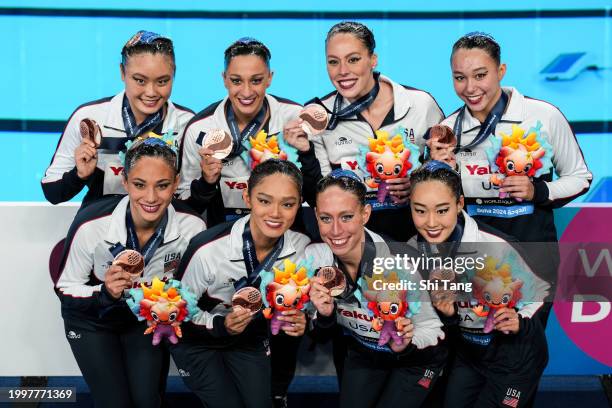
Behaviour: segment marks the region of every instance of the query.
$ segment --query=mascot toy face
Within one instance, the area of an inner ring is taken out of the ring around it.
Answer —
[[[384,180],[394,179],[405,176],[408,170],[409,163],[407,161],[411,151],[405,150],[400,154],[395,154],[390,150],[386,150],[382,153],[370,152],[366,154],[366,161],[369,166],[369,170],[375,179]]]
[[[481,296],[481,300],[491,308],[496,308],[507,307],[515,297],[515,292],[519,290],[522,286],[522,282],[518,280],[508,283],[504,282],[502,277],[497,276],[486,282],[484,279],[477,277],[473,278],[476,285],[480,287]]]
[[[500,150],[498,161],[500,172],[508,176],[525,176],[532,177],[535,173],[537,160],[543,156],[545,152],[542,148],[532,152],[529,152],[524,144],[520,144],[517,149],[506,146]]]
[[[142,300],[142,306],[149,309],[150,318],[158,324],[171,324],[177,321],[181,317],[181,313],[184,309],[186,302],[182,299],[177,302],[171,302],[164,298],[161,298],[156,301],[145,299]]]
[[[490,333],[494,328],[494,322],[495,310],[505,307],[511,308],[515,306],[522,296],[520,289],[522,288],[524,282],[519,279],[513,279],[510,265],[507,263],[499,263],[497,259],[489,256],[485,258],[485,266],[481,269],[477,270],[476,274],[472,279],[474,286],[473,296],[479,302],[473,309],[474,313],[480,317],[486,317],[483,333]]]
[[[312,260],[302,262],[294,263],[289,259],[285,259],[280,268],[273,267],[271,271],[264,271],[260,273],[261,279],[260,289],[263,295],[266,307],[263,311],[264,318],[271,319],[271,331],[273,335],[278,334],[281,328],[291,324],[278,319],[284,311],[304,309],[309,301],[308,295],[311,285],[310,280],[314,275],[314,270],[312,267]]]
[[[292,278],[288,283],[282,284],[275,282],[270,283],[269,288],[268,286],[270,303],[275,310],[284,311],[294,309],[301,309],[304,303],[308,299],[307,295],[311,284],[307,284],[304,286],[298,286]]]

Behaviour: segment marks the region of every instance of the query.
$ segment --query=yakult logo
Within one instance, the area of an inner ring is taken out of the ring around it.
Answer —
[[[468,171],[470,175],[486,175],[491,174],[491,171],[490,166],[467,165],[466,165],[465,167]]]
[[[225,181],[225,183],[230,190],[234,190],[235,189],[239,190],[243,190],[247,188],[248,186],[249,185],[245,182]]]

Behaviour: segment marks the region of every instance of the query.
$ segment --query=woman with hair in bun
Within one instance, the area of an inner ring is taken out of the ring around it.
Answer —
[[[562,206],[588,191],[592,178],[571,127],[561,112],[551,104],[522,95],[516,88],[500,86],[508,67],[501,60],[501,48],[495,39],[487,33],[475,32],[459,38],[453,46],[451,54],[451,66],[455,91],[457,95],[465,104],[441,123],[454,130],[457,141],[456,145],[451,146],[434,139],[427,143],[431,146],[431,158],[438,160],[444,160],[451,155],[455,156],[462,179],[467,213],[524,242],[557,242],[557,233],[553,218],[553,209]],[[490,160],[486,152],[494,147],[494,142],[503,136],[514,139],[514,143],[533,134],[540,149],[532,151],[533,162],[524,167],[515,158],[509,166],[510,174],[498,185],[493,184],[489,170]],[[559,177],[553,181],[553,170]]]
[[[121,52],[120,74],[126,88],[117,95],[86,103],[76,109],[68,121],[59,141],[54,155],[42,181],[42,189],[47,200],[54,204],[67,201],[75,196],[87,185],[88,191],[83,200],[84,205],[105,195],[116,194],[126,194],[122,181],[122,165],[118,153],[125,151],[125,143],[150,132],[160,135],[172,131],[173,135],[181,135],[184,128],[193,116],[192,111],[170,101],[176,68],[173,43],[170,39],[149,31],[139,31],[125,44]]]
[[[362,23],[348,22],[337,23],[328,32],[325,43],[327,72],[335,91],[321,98],[316,98],[311,101],[325,107],[329,117],[327,130],[312,139],[323,176],[329,174],[333,169],[340,168],[355,171],[368,185],[367,199],[373,209],[368,226],[374,231],[383,233],[398,241],[406,241],[414,232],[408,206],[409,184],[407,174],[416,164],[419,154],[418,147],[424,145],[423,136],[430,127],[440,122],[445,116],[432,96],[426,92],[402,85],[375,71],[378,62],[373,32]],[[291,126],[300,127],[300,122],[293,122]]]
[[[281,361],[295,359],[295,350],[286,351],[270,345],[271,339],[286,336],[299,339],[304,333],[306,325],[305,313],[297,310],[284,311],[279,320],[286,322],[278,335],[269,336],[268,323],[260,311],[234,305],[233,298],[238,290],[248,287],[259,288],[262,280],[261,273],[276,268],[283,269],[287,262],[298,264],[304,260],[304,250],[310,241],[307,236],[291,229],[301,204],[302,175],[294,163],[271,158],[256,166],[248,177],[248,188],[243,190],[243,198],[251,212],[247,216],[215,226],[194,238],[182,260],[178,276],[184,285],[195,294],[200,309],[190,322],[183,326],[183,340],[177,345],[171,347],[173,358],[186,384],[207,407],[254,407],[269,408],[273,402],[271,390],[280,388],[274,377],[274,368],[270,353]],[[281,398],[275,405],[284,403]]]
[[[69,230],[58,276],[54,277],[56,291],[61,301],[61,310],[67,338],[82,374],[89,387],[95,405],[103,407],[158,407],[161,403],[159,386],[166,374],[163,348],[152,346],[151,337],[143,334],[147,328],[146,323],[138,321],[123,298],[124,291],[157,278],[162,280],[172,278],[178,267],[176,260],[183,255],[191,238],[206,228],[203,220],[198,216],[175,207],[171,202],[179,181],[176,149],[160,138],[151,137],[136,141],[126,152],[122,175],[123,185],[128,195],[103,198],[83,208],[77,215]],[[135,277],[114,260],[125,248],[137,251],[144,257],[144,270],[140,277]]]
[[[457,351],[449,368],[444,407],[489,407],[524,406],[535,394],[539,380],[548,361],[548,350],[542,322],[538,316],[544,312],[544,301],[551,286],[537,276],[513,247],[499,235],[498,231],[477,222],[463,210],[464,202],[459,174],[446,163],[438,161],[430,161],[411,174],[411,208],[417,233],[408,243],[431,259],[444,259],[445,274],[435,275],[441,270],[432,269],[425,277],[431,280],[451,282],[464,285],[464,289],[440,288],[431,293],[432,301],[446,327],[458,334],[451,337],[451,346]],[[447,266],[448,258],[453,260],[453,267]]]
[[[513,87],[501,87],[508,66],[501,62],[501,46],[491,35],[475,31],[459,38],[453,46],[451,54],[451,67],[455,92],[465,104],[441,123],[452,129],[457,141],[452,146],[434,139],[428,142],[432,159],[444,160],[454,156],[461,178],[467,214],[518,240],[534,271],[551,285],[550,297],[545,305],[546,312],[539,314],[545,326],[558,278],[559,255],[557,231],[554,220],[554,209],[561,207],[588,191],[592,178],[577,140],[567,120],[559,109],[547,102],[525,96]]]
[[[267,46],[256,39],[245,37],[234,42],[225,51],[222,79],[228,94],[224,99],[213,103],[195,116],[187,126],[181,147],[181,183],[179,187],[179,198],[199,212],[205,211],[208,227],[238,218],[249,213],[250,209],[243,197],[243,192],[249,188],[248,181],[253,169],[258,163],[271,157],[288,160],[300,165],[305,174],[320,174],[318,163],[304,130],[285,129],[287,122],[296,119],[302,108],[298,103],[266,93],[273,79],[273,72],[270,67],[271,53]],[[273,392],[275,400],[284,401],[296,367],[297,350],[301,339],[292,339],[282,334],[272,338],[273,366]],[[221,136],[221,140],[211,145],[206,139],[216,134]],[[313,183],[306,181],[305,186],[306,192]]]
[[[184,142],[181,148],[181,170],[182,180],[179,189],[180,197],[200,212],[206,210],[206,219],[209,226],[230,220],[249,212],[242,195],[253,167],[258,163],[270,157],[283,158],[300,164],[303,170],[318,173],[318,164],[303,130],[289,130],[284,127],[288,122],[297,118],[302,108],[298,103],[266,93],[272,82],[273,72],[270,67],[271,52],[263,43],[253,38],[245,37],[234,42],[225,51],[222,79],[228,94],[224,99],[213,103],[195,116],[185,130]],[[211,145],[208,141],[217,132],[221,140]]]
[[[391,259],[395,256],[384,238],[365,227],[371,214],[370,204],[366,202],[366,187],[356,174],[347,170],[335,169],[317,184],[316,215],[323,244],[310,244],[306,251],[306,257],[313,256],[317,267],[334,266],[345,276],[346,287],[341,294],[335,294],[318,278],[313,282],[310,293],[311,301],[317,310],[314,326],[316,330],[331,330],[339,326],[344,333],[344,339],[334,338],[335,363],[338,370],[341,366],[340,407],[419,407],[433,388],[446,363],[447,347],[440,342],[445,338],[441,322],[432,307],[427,293],[414,290],[396,292],[383,290],[374,283],[374,291],[368,284],[392,275],[398,271],[375,271],[376,259]],[[382,330],[375,328],[376,317],[371,316],[372,295],[377,294],[378,301],[384,299],[385,293],[392,299],[388,313],[394,313],[394,307],[401,311],[395,321],[397,335],[384,345]],[[411,281],[418,285],[420,278],[417,270],[403,276],[399,282]],[[347,348],[346,356],[339,352],[343,346]],[[417,257],[415,250],[406,255]]]

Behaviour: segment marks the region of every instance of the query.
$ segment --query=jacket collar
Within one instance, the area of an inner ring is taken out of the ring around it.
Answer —
[[[110,105],[104,125],[120,131],[126,132],[125,131],[122,114],[123,99],[126,91],[122,91],[110,99]],[[162,127],[162,133],[165,133],[172,129],[174,133],[177,132],[177,115],[175,106],[169,99],[167,102],[167,110]]]
[[[276,114],[279,112],[280,104],[273,96],[266,94],[265,97],[269,107],[268,134],[271,135],[278,134],[283,130],[284,124],[281,116]],[[231,134],[225,113],[226,104],[230,103],[227,95],[216,108],[213,114],[214,118],[216,124],[222,124],[220,127],[229,134]]]
[[[118,204],[112,212],[110,224],[108,231],[105,237],[106,242],[113,244],[118,242],[125,246],[127,241],[127,230],[125,222],[126,213],[129,202],[129,197],[125,196]],[[176,211],[171,203],[168,207],[168,222],[165,229],[163,243],[167,243],[178,239],[180,235]]]
[[[507,107],[501,118],[500,122],[512,122],[519,123],[523,121],[525,117],[524,106],[524,96],[517,91],[515,87],[502,87],[502,91],[510,97]],[[464,134],[473,131],[481,126],[480,121],[473,117],[468,109],[466,108],[463,120],[462,133]]]
[[[462,209],[462,213],[464,220],[463,235],[460,242],[472,243],[478,240],[479,233],[479,229],[477,224],[475,220],[471,217],[464,211]]]
[[[247,215],[235,222],[231,229],[229,245],[230,249],[229,253],[230,257],[230,261],[244,261],[243,251],[242,253],[243,245],[243,240],[242,236],[244,231],[245,224],[250,221],[250,215]],[[291,230],[287,230],[284,234],[284,244],[278,259],[281,259],[296,253],[291,237],[293,233]]]
[[[412,105],[409,92],[405,87],[393,81],[388,77],[381,74],[378,80],[386,82],[391,85],[393,94],[394,102],[393,109],[394,107],[394,121],[398,121],[406,115]],[[325,108],[330,112],[332,112],[335,98],[338,93],[339,92],[335,91],[323,98],[321,101]],[[348,106],[349,102],[345,99],[343,99],[341,108]]]

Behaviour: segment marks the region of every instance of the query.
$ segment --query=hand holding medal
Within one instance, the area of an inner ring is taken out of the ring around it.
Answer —
[[[430,273],[429,281],[435,283],[435,289],[430,292],[432,303],[444,302],[454,302],[456,297],[456,291],[451,289],[451,283],[455,282],[455,272],[449,269],[436,269]]]
[[[443,125],[435,125],[430,130],[430,137],[427,143],[430,150],[430,154],[432,159],[445,162],[450,165],[453,169],[456,168],[456,160],[454,150],[457,145],[457,138],[450,127]]]
[[[329,294],[333,297],[339,296],[343,293],[346,288],[346,279],[344,275],[341,270],[336,267],[332,266],[327,266],[319,269],[316,275],[320,282],[325,288],[329,290]]]
[[[233,308],[241,308],[249,310],[251,313],[255,313],[259,311],[262,307],[262,296],[260,291],[253,287],[245,287],[238,290],[232,297],[232,304]]]
[[[209,183],[212,184],[216,183],[220,176],[222,168],[222,160],[229,156],[233,148],[233,142],[232,138],[228,133],[221,129],[212,129],[206,134],[199,152],[201,159],[200,165],[204,179]]]
[[[322,106],[316,104],[312,104],[306,106],[299,114],[297,119],[287,122],[284,127],[283,132],[283,137],[287,143],[299,151],[307,153],[310,149],[309,137],[318,135],[326,129],[328,121],[327,112]]]
[[[209,149],[213,151],[212,157],[219,160],[225,159],[231,153],[233,146],[233,142],[231,137],[228,133],[221,129],[212,129],[207,133],[203,142],[202,147]]]
[[[100,126],[93,120],[85,117],[79,124],[79,130],[82,140],[80,145],[76,148],[74,153],[75,157],[75,164],[78,177],[84,180],[90,177],[93,173],[97,164],[97,148],[100,148],[102,137]]]
[[[113,298],[118,299],[124,294],[124,291],[128,290],[132,287],[134,282],[138,280],[142,275],[144,271],[144,259],[141,254],[133,250],[124,250],[116,256],[113,262],[109,267],[105,276],[105,285],[107,290]]]
[[[134,250],[128,249],[119,253],[115,258],[112,265],[117,265],[123,268],[130,276],[133,284],[143,275],[145,264],[143,256],[138,252]]]
[[[308,136],[315,136],[324,132],[328,124],[328,117],[326,109],[322,106],[318,104],[308,104],[300,113],[298,118],[302,120],[301,127]]]

